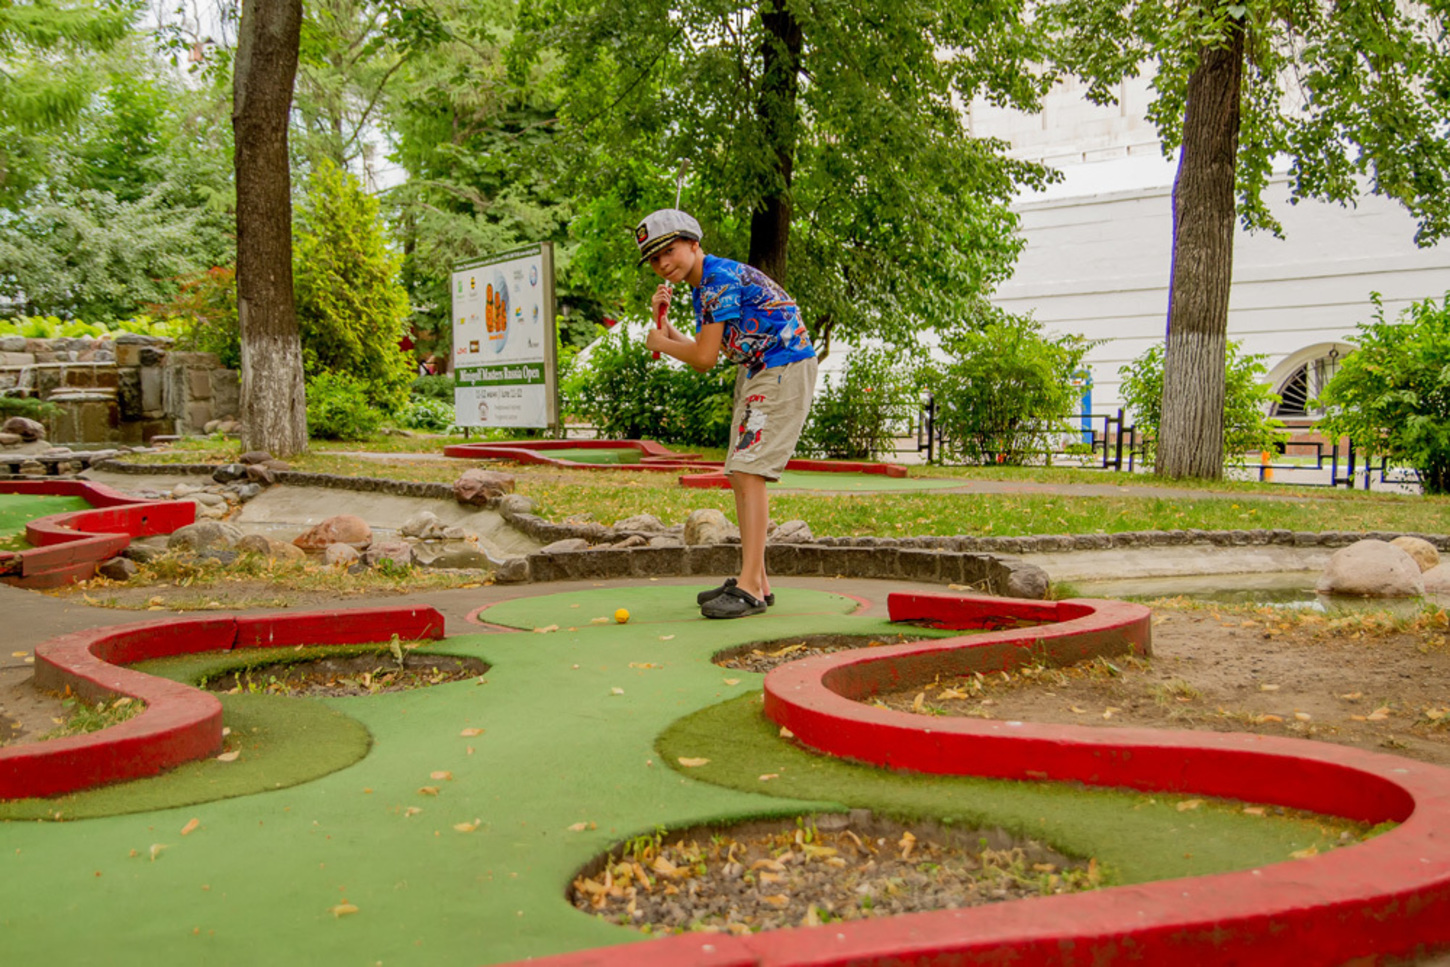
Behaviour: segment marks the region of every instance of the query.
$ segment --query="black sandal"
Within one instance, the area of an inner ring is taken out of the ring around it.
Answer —
[[[703,605],[708,601],[720,596],[729,589],[737,586],[737,578],[730,577],[720,586],[697,593],[697,604]],[[767,593],[764,598],[765,604],[770,607],[775,605],[775,594]]]
[[[702,614],[708,618],[736,618],[765,613],[768,606],[765,601],[757,598],[735,585],[730,585],[720,594],[706,601],[701,607]]]

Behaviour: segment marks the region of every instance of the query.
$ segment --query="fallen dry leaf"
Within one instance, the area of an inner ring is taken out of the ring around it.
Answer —
[[[200,827],[200,821],[196,818],[191,818],[180,831],[180,835],[186,836]]]
[[[1307,859],[1318,855],[1318,850],[1316,846],[1307,847],[1309,848],[1291,852],[1290,857],[1297,859]]]
[[[591,619],[590,624],[607,624],[611,622],[611,619],[607,617],[597,617]]]
[[[19,658],[23,658],[29,655],[29,651],[12,651],[12,657]]]
[[[1258,816],[1262,816],[1266,815],[1266,810],[1262,807],[1247,806],[1242,809],[1243,814]]]
[[[1114,707],[1107,707],[1102,716],[1105,719],[1109,719],[1116,713],[1122,711],[1120,708]]]
[[[1190,799],[1178,803],[1176,806],[1177,811],[1181,812],[1195,810],[1199,808],[1203,803],[1203,799]]]
[[[680,757],[677,760],[680,765],[687,768],[691,768],[703,766],[709,763],[710,759],[706,758],[686,757]]]
[[[474,737],[482,734],[486,731],[481,728],[472,727],[463,729],[460,733],[460,736],[465,737]]]
[[[150,846],[149,851],[151,861],[154,862],[163,851],[168,848],[166,844],[161,844],[157,843]]]
[[[329,908],[329,911],[336,917],[340,917],[357,913],[360,908],[344,899],[341,903]]]
[[[1295,718],[1300,721],[1308,721],[1312,720],[1312,714],[1300,711],[1296,711],[1294,714]]]
[[[559,630],[559,625],[554,624],[543,627],[537,627],[532,630],[536,633],[541,633],[541,634],[554,632]]]
[[[794,738],[794,733],[783,725],[779,730],[779,737],[786,739],[790,739]]]
[[[611,694],[616,696],[625,694],[624,689],[619,687],[611,687]]]
[[[676,636],[672,634],[668,635],[663,635],[659,636],[659,640],[664,641],[668,641],[673,640]]]
[[[925,691],[918,693],[912,701],[912,711],[919,714],[923,711],[925,698]]]
[[[467,822],[459,823],[453,825],[453,830],[463,833],[470,833],[478,829],[481,824],[481,820],[476,818],[472,823]]]
[[[1350,701],[1356,701],[1363,697],[1363,692],[1353,692],[1339,695],[1340,698]]]
[[[736,678],[727,678],[722,681],[728,686],[733,686],[739,684],[740,679]]]
[[[416,792],[421,795],[434,796],[439,795],[440,791],[439,787],[433,786],[422,786]]]
[[[1367,717],[1369,721],[1382,721],[1388,718],[1391,713],[1391,709],[1386,706],[1381,706],[1369,714]]]
[[[769,773],[767,774],[763,774],[759,776],[759,781],[770,781],[779,778],[779,773]]]
[[[233,750],[218,755],[215,757],[217,761],[226,762],[232,762],[237,760],[240,755],[240,750]]]
[[[1279,690],[1281,686],[1277,684],[1261,684],[1259,687],[1261,691],[1270,692]]]
[[[423,810],[418,807],[410,806],[405,809],[403,813],[405,818],[420,814]]]
[[[1261,724],[1284,722],[1281,716],[1272,714],[1263,714],[1256,717],[1255,722]]]
[[[434,780],[445,781],[452,781],[454,775],[449,771],[440,770],[430,773],[430,778]]]
[[[1069,710],[1073,713],[1078,714],[1087,714],[1088,710],[1074,706],[1069,706]]]
[[[568,831],[579,832],[597,829],[596,823],[592,822],[578,822],[567,827]]]

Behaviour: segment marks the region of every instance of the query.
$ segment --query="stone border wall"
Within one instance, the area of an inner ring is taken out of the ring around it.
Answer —
[[[1230,547],[1264,546],[1341,547],[1366,539],[1391,540],[1399,536],[1420,537],[1443,551],[1450,551],[1450,535],[1388,532],[1299,532],[1283,529],[1213,531],[1189,530],[1007,537],[818,537],[806,544],[767,543],[767,569],[781,576],[849,577],[917,581],[962,586],[1008,597],[1042,598],[1050,585],[1043,569],[1015,557],[1024,554],[1195,545]],[[496,581],[508,583],[670,576],[717,576],[738,572],[740,551],[737,543],[686,546],[596,547],[579,550],[542,552],[496,562]],[[481,505],[499,513],[512,527],[545,545],[574,537],[601,544],[651,533],[620,530],[597,523],[575,524],[550,522],[532,512],[532,501],[520,495],[506,495]],[[277,470],[277,483],[435,499],[455,499],[452,485]],[[138,464],[108,460],[97,464],[97,469],[132,474],[208,475],[217,470],[214,464]]]

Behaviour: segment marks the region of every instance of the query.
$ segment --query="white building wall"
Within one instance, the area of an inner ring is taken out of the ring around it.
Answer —
[[[1016,156],[1045,161],[1064,173],[1064,181],[1018,201],[1026,245],[1012,278],[998,289],[994,301],[1007,310],[1033,316],[1057,333],[1077,333],[1101,343],[1087,356],[1094,378],[1093,411],[1108,412],[1120,405],[1118,368],[1164,338],[1172,244],[1171,186],[1177,163],[1162,156],[1152,129],[1143,118],[1148,96],[1146,81],[1140,80],[1123,89],[1124,107],[1097,107],[1082,100],[1081,89],[1066,85],[1049,96],[1043,114],[1031,117],[974,104],[970,116],[974,134],[1008,139]],[[1250,353],[1263,354],[1275,389],[1299,366],[1345,344],[1357,324],[1371,319],[1370,292],[1381,292],[1390,319],[1410,302],[1450,292],[1450,244],[1422,250],[1414,244],[1415,223],[1398,204],[1368,195],[1352,209],[1308,200],[1290,205],[1286,181],[1281,178],[1267,189],[1273,211],[1283,225],[1285,237],[1237,231],[1228,333]]]

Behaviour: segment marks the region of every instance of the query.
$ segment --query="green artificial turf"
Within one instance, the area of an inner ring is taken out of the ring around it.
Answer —
[[[26,523],[35,519],[56,514],[90,509],[91,505],[84,498],[63,496],[0,493],[0,550],[21,550],[30,546],[23,536]]]
[[[102,940],[107,965],[304,963],[312,965],[493,963],[639,939],[639,934],[573,910],[564,897],[572,876],[593,858],[640,833],[863,804],[891,813],[979,818],[985,824],[1034,829],[1073,852],[1095,851],[1122,880],[1175,866],[1164,850],[1226,852],[1233,866],[1282,860],[1289,845],[1314,839],[1308,827],[1261,819],[1251,822],[1147,805],[1144,797],[1043,786],[926,779],[818,760],[776,740],[754,709],[761,676],[717,667],[708,658],[722,649],[825,632],[888,636],[901,629],[843,596],[780,587],[771,613],[737,622],[700,619],[692,588],[644,585],[522,597],[487,609],[482,619],[525,631],[457,635],[428,649],[482,658],[493,666],[485,677],[402,693],[320,701],[366,727],[374,743],[364,759],[300,785],[196,805],[69,822],[7,822],[0,826],[0,883],[10,885],[0,906],[0,944],[9,963],[94,964]],[[705,769],[669,768],[656,746],[712,758]],[[1255,860],[1229,841],[1258,835]],[[263,695],[257,710],[297,701]],[[633,613],[627,625],[608,620],[619,606]],[[343,917],[332,911],[345,899],[357,910]]]

